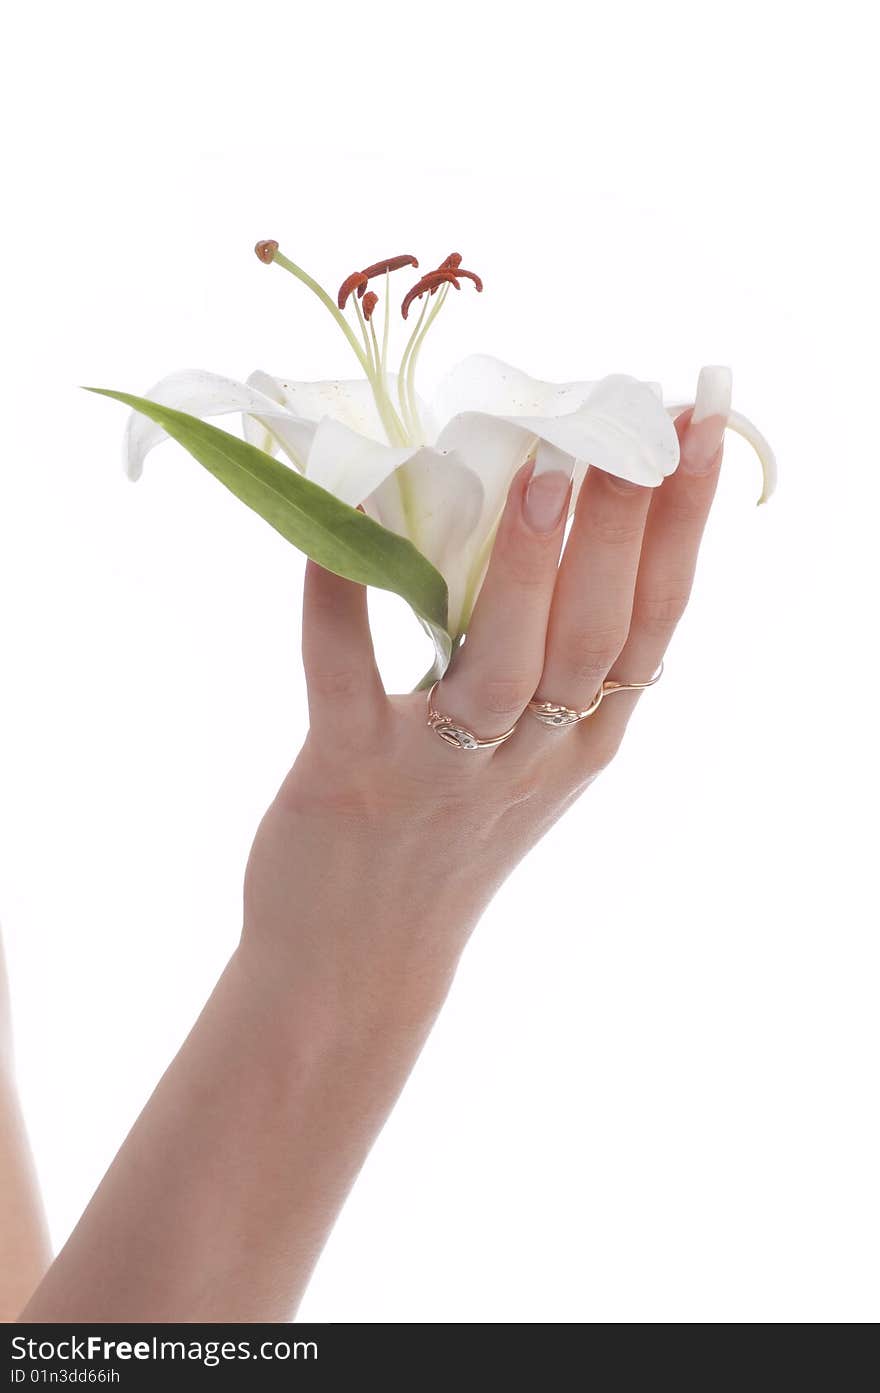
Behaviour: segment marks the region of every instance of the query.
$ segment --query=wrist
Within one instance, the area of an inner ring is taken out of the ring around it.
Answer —
[[[356,971],[321,971],[264,941],[246,929],[227,969],[245,1010],[273,1058],[300,1062],[306,1067],[320,1070],[326,1063],[352,1058],[379,1063],[414,1060],[432,1027],[450,988],[456,963],[436,960],[392,972],[386,962],[383,971],[366,979]]]

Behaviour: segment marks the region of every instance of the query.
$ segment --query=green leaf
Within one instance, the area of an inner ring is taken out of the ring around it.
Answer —
[[[157,423],[225,486],[295,546],[325,568],[348,579],[391,591],[406,600],[425,624],[433,638],[444,668],[451,652],[451,640],[447,630],[448,586],[439,571],[407,540],[389,530],[256,447],[193,416],[140,397],[107,389],[86,389],[119,400]]]

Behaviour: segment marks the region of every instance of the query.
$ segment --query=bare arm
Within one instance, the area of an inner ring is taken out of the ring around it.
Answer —
[[[51,1257],[44,1214],[19,1101],[14,1072],[10,1007],[2,945],[0,940],[0,1321],[8,1322],[17,1318],[48,1267]]]

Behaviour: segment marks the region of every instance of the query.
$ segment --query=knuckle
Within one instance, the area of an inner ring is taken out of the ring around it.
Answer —
[[[603,472],[602,477],[605,490],[614,495],[632,498],[647,497],[647,489],[643,486],[610,473]]]
[[[319,668],[309,673],[308,684],[311,694],[321,700],[333,700],[353,698],[362,694],[364,685],[361,674],[351,668]]]
[[[600,510],[595,512],[589,520],[589,527],[596,540],[609,547],[618,547],[631,546],[640,541],[643,533],[643,522],[641,518],[636,521],[612,510]]]
[[[512,715],[524,709],[534,694],[537,679],[531,674],[513,674],[505,677],[487,677],[478,681],[476,687],[476,699],[482,709],[493,715],[506,716]]]
[[[634,610],[633,619],[641,630],[649,635],[662,637],[672,632],[683,615],[689,598],[689,590],[682,588],[637,600]]]
[[[674,476],[677,483],[673,494],[663,499],[663,519],[666,526],[671,527],[687,537],[692,537],[696,529],[701,529],[705,521],[707,510],[707,504],[704,496],[707,479],[693,476],[685,476],[678,472]],[[682,482],[686,477],[687,487],[682,489]],[[711,485],[714,489],[714,478]]]
[[[553,541],[529,535],[522,530],[509,528],[498,538],[499,559],[507,579],[518,588],[529,591],[543,588],[547,583],[552,564],[555,570],[555,553]]]
[[[601,629],[592,629],[577,635],[570,641],[568,663],[574,676],[581,679],[591,679],[605,674],[622,649],[627,638],[627,631],[621,624]]]
[[[610,546],[631,545],[640,540],[643,532],[647,499],[650,490],[608,474],[602,474],[591,492],[590,506],[585,509],[583,517],[584,524],[595,539]]]

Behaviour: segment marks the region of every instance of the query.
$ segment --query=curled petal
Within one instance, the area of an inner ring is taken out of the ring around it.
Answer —
[[[145,395],[154,402],[202,417],[242,412],[254,415],[262,422],[273,421],[272,429],[280,443],[290,445],[299,451],[306,442],[299,439],[286,441],[285,437],[291,422],[288,410],[257,388],[202,370],[185,370],[170,375],[156,383]],[[130,479],[137,480],[141,476],[144,460],[149,451],[167,437],[162,427],[138,412],[133,412],[127,424],[124,445],[125,468]]]
[[[696,401],[671,404],[666,408],[671,417],[675,418],[686,411],[693,410],[693,420],[704,419],[713,413],[726,417],[726,428],[741,436],[751,445],[758,457],[762,470],[762,490],[757,504],[762,505],[772,496],[777,484],[777,464],[774,451],[767,440],[750,419],[738,412],[729,409],[730,393],[729,369],[702,368],[700,376]]]
[[[246,386],[260,392],[282,408],[282,414],[272,417],[244,414],[242,420],[244,437],[248,442],[274,456],[280,446],[300,471],[304,471],[305,464],[315,431],[315,424],[302,418],[291,410],[282,384],[266,372],[258,370],[247,377]]]
[[[748,418],[737,412],[730,411],[727,421],[727,428],[734,431],[751,444],[757,455],[762,466],[763,484],[761,495],[758,500],[759,505],[765,503],[774,492],[777,484],[777,466],[775,454],[767,440]]]

